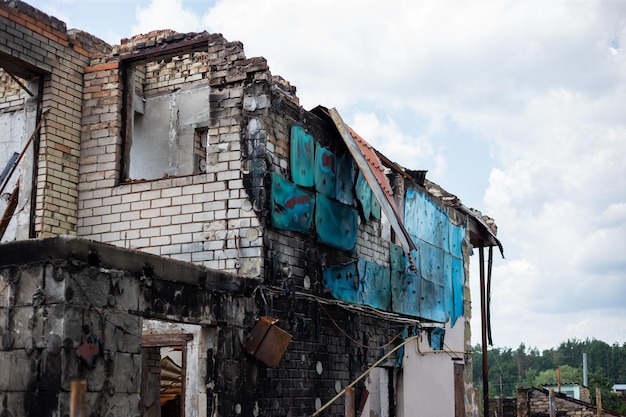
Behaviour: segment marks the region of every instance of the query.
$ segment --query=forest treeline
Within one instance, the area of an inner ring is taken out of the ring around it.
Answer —
[[[611,391],[614,384],[626,384],[626,343],[610,345],[602,341],[574,339],[561,343],[558,347],[540,351],[536,348],[528,348],[522,343],[517,349],[507,348],[488,348],[489,380],[490,397],[501,396],[514,397],[519,387],[540,387],[557,383],[557,368],[560,368],[560,380],[561,384],[572,383],[583,384],[583,353],[587,353],[588,384],[594,402],[596,387],[601,389],[603,407],[626,414],[626,404]],[[482,387],[482,350],[480,344],[473,347],[473,379],[476,387]]]

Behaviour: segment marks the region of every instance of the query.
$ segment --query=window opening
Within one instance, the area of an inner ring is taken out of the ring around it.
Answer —
[[[130,63],[126,69],[125,104],[125,132],[123,174],[124,180],[158,179],[171,176],[179,176],[199,174],[205,172],[207,152],[206,137],[208,132],[209,112],[208,53],[200,51],[181,54],[163,59],[147,58],[143,61]]]

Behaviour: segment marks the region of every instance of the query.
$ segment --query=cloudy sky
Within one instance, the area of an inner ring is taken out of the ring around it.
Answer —
[[[516,348],[521,343],[544,350],[572,338],[595,338],[610,343],[626,343],[626,52],[626,2],[622,0],[409,0],[403,1],[263,0],[26,0],[31,4],[66,22],[69,28],[80,28],[116,45],[122,38],[156,29],[220,32],[229,40],[241,40],[248,56],[265,56],[273,72],[297,86],[302,105],[308,110],[318,104],[337,108],[346,122],[391,159],[410,169],[428,169],[428,177],[456,195],[468,206],[477,208],[496,219],[507,259],[494,259],[492,303],[494,346]],[[480,343],[479,311],[474,311],[474,343]],[[477,271],[478,256],[472,257],[473,271]],[[474,291],[474,308],[479,306],[478,291]]]

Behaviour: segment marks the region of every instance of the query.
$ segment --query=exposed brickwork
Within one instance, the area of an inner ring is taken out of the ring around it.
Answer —
[[[527,388],[529,389],[518,389],[517,408],[519,417],[550,416],[549,396],[549,392],[544,389]],[[555,413],[557,416],[576,417],[594,417],[598,416],[597,408],[593,405],[587,402],[576,400],[568,397],[563,394],[555,393],[555,398],[554,402],[555,408]],[[619,414],[603,409],[600,415],[605,416],[619,416]]]
[[[20,109],[25,105],[26,92],[20,87],[18,83],[11,78],[1,67],[0,70],[0,97],[2,97],[2,101],[0,101],[0,111],[2,113],[15,111]]]
[[[37,183],[46,185],[38,187],[36,195],[35,220],[35,231],[38,236],[47,236],[76,233],[77,191],[83,92],[82,76],[84,67],[88,64],[91,51],[85,49],[97,47],[99,52],[106,48],[106,44],[93,41],[86,45],[81,42],[92,38],[77,33],[67,34],[65,24],[21,2],[0,3],[0,26],[6,27],[0,47],[0,54],[5,54],[22,63],[15,64],[19,73],[43,74],[43,90],[41,94],[42,111],[48,111],[39,145]]]
[[[276,369],[262,368],[262,378],[266,382],[259,386],[259,406],[265,416],[310,415],[315,409],[316,397],[323,404],[335,396],[337,383],[342,389],[395,346],[395,342],[404,328],[397,323],[359,314],[333,306],[319,304],[314,301],[285,297],[272,297],[266,294],[270,306],[270,314],[281,319],[280,326],[290,332],[294,337],[285,355]],[[344,416],[344,398],[340,398],[324,415]],[[363,381],[355,386],[358,405],[363,392]],[[392,356],[380,366],[393,367],[396,357]]]

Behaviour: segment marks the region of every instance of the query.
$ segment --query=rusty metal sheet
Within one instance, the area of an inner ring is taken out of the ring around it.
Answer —
[[[387,311],[390,310],[391,304],[390,270],[370,261],[359,259],[357,264],[360,286],[359,303],[364,304]]]
[[[324,269],[323,274],[325,292],[330,292],[333,297],[340,300],[357,304],[358,300],[359,278],[357,272],[357,266],[356,262],[351,262],[346,264],[330,266]]]
[[[355,195],[354,191],[355,183],[355,177],[356,171],[354,161],[350,155],[348,154],[337,158],[337,165],[336,185],[335,198],[339,201],[350,206],[354,205],[355,201]]]
[[[252,331],[251,335],[244,345],[245,350],[270,367],[276,368],[293,336],[281,329],[276,324],[277,320],[273,318],[264,316],[259,318]]]
[[[271,207],[272,221],[274,227],[286,230],[298,231],[304,233],[309,233],[313,217],[313,212],[315,205],[315,197],[313,194],[301,189],[278,174],[272,173]]]
[[[357,220],[357,213],[354,209],[330,199],[322,194],[318,194],[316,199],[315,212],[315,223],[318,239],[318,241],[341,250],[354,252],[356,244]]]
[[[318,192],[335,199],[336,191],[336,155],[328,149],[318,144],[316,145],[315,168],[315,187]]]
[[[363,215],[366,221],[369,219],[371,212],[372,190],[364,177],[361,172],[359,172],[355,188],[357,198],[360,204],[362,209]]]
[[[292,179],[295,184],[306,187],[311,187],[314,185],[315,173],[315,142],[312,136],[301,126],[297,125],[293,125],[291,129],[291,148],[290,157]]]

